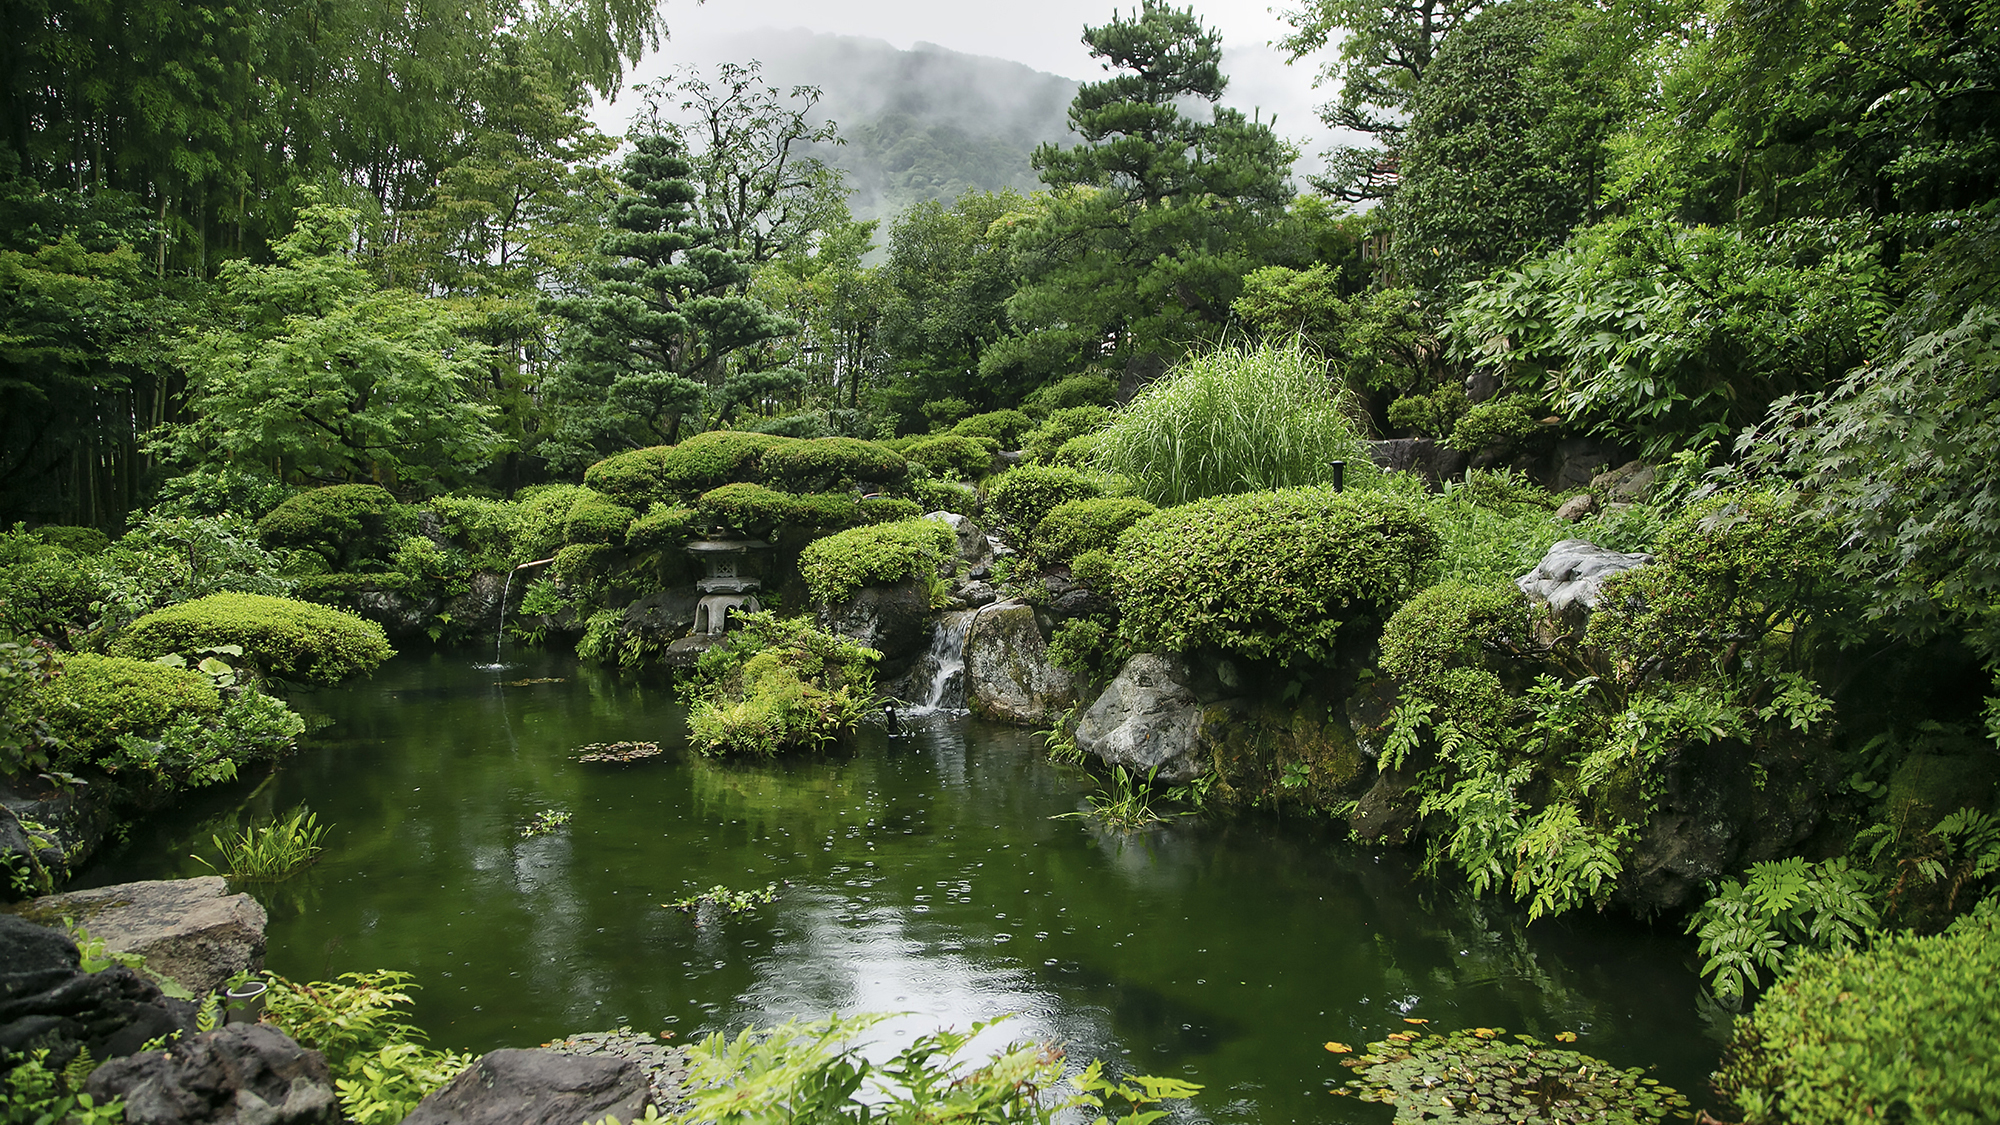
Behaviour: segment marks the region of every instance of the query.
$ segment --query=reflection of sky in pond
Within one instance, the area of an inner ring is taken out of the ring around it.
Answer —
[[[577,745],[626,739],[678,742],[681,717],[669,691],[549,658],[513,675],[562,677],[563,683],[514,686],[455,658],[398,660],[372,680],[303,700],[333,721],[273,779],[208,792],[136,832],[133,846],[92,873],[93,882],[202,872],[188,856],[220,828],[307,801],[332,828],[327,856],[307,877],[258,892],[272,912],[270,965],[295,979],[377,968],[405,969],[422,985],[416,1015],[439,1045],[483,1050],[624,1024],[679,1034],[862,1011],[906,1012],[872,1033],[874,1058],[922,1033],[1009,1015],[979,1046],[1043,1037],[1124,1071],[1172,1074],[1207,1084],[1195,1114],[1216,1121],[1376,1121],[1380,1109],[1326,1097],[1326,1087],[1347,1077],[1320,1044],[1366,1042],[1423,1017],[1442,1027],[1499,1026],[1544,1037],[1574,1029],[1581,1048],[1624,1066],[1658,1065],[1661,1079],[1695,1093],[1716,1049],[1702,1034],[1684,938],[1590,917],[1527,927],[1519,913],[1414,880],[1408,857],[1351,848],[1323,821],[1257,816],[1211,823],[1190,817],[1130,836],[1051,816],[1079,808],[1084,781],[1047,765],[1038,734],[961,720],[923,719],[896,741],[868,732],[854,754],[750,764],[669,757],[633,767],[582,766],[570,759]],[[776,882],[779,899],[736,918],[707,911],[696,920],[660,905],[717,885],[746,891]],[[573,814],[558,833],[524,839],[519,827],[549,807]]]

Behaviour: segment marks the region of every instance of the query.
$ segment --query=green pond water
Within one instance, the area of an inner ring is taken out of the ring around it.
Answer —
[[[409,971],[421,986],[414,1017],[439,1045],[479,1051],[623,1025],[691,1035],[836,1012],[908,1012],[877,1030],[884,1042],[1013,1013],[989,1041],[1048,1037],[1126,1071],[1181,1075],[1206,1085],[1192,1116],[1216,1122],[1387,1121],[1389,1111],[1325,1093],[1349,1074],[1321,1045],[1330,1039],[1359,1045],[1425,1017],[1436,1029],[1495,1025],[1540,1036],[1576,1031],[1578,1048],[1700,1096],[1718,1051],[1699,1015],[1690,946],[1676,935],[1593,917],[1527,925],[1520,915],[1418,880],[1409,857],[1356,848],[1322,822],[1257,818],[1209,824],[1190,817],[1126,836],[1053,815],[1078,809],[1089,780],[1049,765],[1034,733],[965,719],[929,718],[897,738],[866,730],[850,754],[761,765],[712,762],[682,752],[683,714],[664,680],[622,678],[554,656],[512,654],[499,672],[471,653],[401,658],[351,687],[301,694],[294,703],[323,723],[275,773],[205,794],[134,828],[130,843],[89,872],[87,884],[207,873],[188,856],[229,825],[307,803],[331,829],[322,861],[301,878],[255,891],[270,910],[268,967],[298,980],[381,967]],[[718,884],[745,889],[781,884],[776,903],[701,924],[661,904]],[[664,758],[626,767],[572,762],[577,745],[630,739],[662,742]],[[524,839],[520,827],[545,808],[572,814],[555,834]]]

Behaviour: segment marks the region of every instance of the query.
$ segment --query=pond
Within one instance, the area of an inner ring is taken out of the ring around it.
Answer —
[[[1442,1029],[1496,1025],[1544,1037],[1573,1030],[1579,1049],[1653,1074],[1697,1099],[1718,1052],[1699,1015],[1690,946],[1676,935],[1594,917],[1538,923],[1417,879],[1412,858],[1353,847],[1323,821],[1256,817],[1213,823],[1190,817],[1126,836],[1054,815],[1079,809],[1089,779],[1050,765],[1035,733],[965,719],[927,718],[896,738],[868,729],[851,753],[772,764],[715,763],[682,752],[683,714],[664,679],[624,678],[553,655],[516,655],[498,672],[470,653],[396,659],[370,679],[296,700],[321,726],[274,775],[208,793],[133,829],[130,844],[89,871],[85,885],[200,874],[212,832],[306,802],[330,828],[324,858],[303,877],[256,891],[271,911],[269,968],[299,980],[385,967],[416,974],[416,1018],[437,1045],[480,1051],[624,1025],[678,1036],[835,1012],[909,1012],[880,1030],[890,1039],[1013,1013],[989,1038],[1048,1037],[1121,1070],[1183,1076],[1206,1085],[1195,1113],[1213,1122],[1387,1121],[1386,1109],[1326,1095],[1347,1074],[1323,1042],[1364,1043],[1421,1018]],[[719,884],[743,891],[776,883],[776,902],[702,923],[663,904]],[[579,744],[655,740],[669,751],[650,763],[587,766],[571,759]],[[571,814],[555,833],[525,838],[521,827],[550,808]]]

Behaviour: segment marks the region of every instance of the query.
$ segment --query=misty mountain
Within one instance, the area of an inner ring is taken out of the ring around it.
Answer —
[[[847,173],[855,217],[888,219],[915,202],[932,199],[948,202],[967,190],[1035,189],[1040,183],[1029,165],[1029,154],[1043,141],[1075,143],[1066,115],[1079,83],[1014,62],[962,53],[923,42],[906,51],[881,40],[792,30],[738,34],[700,45],[714,61],[762,61],[764,77],[775,86],[812,85],[823,91],[815,116],[836,122],[845,144],[813,146],[811,153]]]

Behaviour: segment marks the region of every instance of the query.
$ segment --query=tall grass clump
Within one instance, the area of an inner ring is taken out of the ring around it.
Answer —
[[[288,819],[261,826],[253,824],[238,835],[211,837],[224,862],[220,868],[197,856],[198,861],[239,881],[276,881],[285,879],[315,862],[323,848],[322,842],[327,830],[319,824],[314,813],[300,806]]]
[[[1104,468],[1134,479],[1142,497],[1163,508],[1213,496],[1331,482],[1333,461],[1346,461],[1348,483],[1362,483],[1377,475],[1368,449],[1323,361],[1296,343],[1220,349],[1187,358],[1118,412],[1102,435],[1097,455]]]

